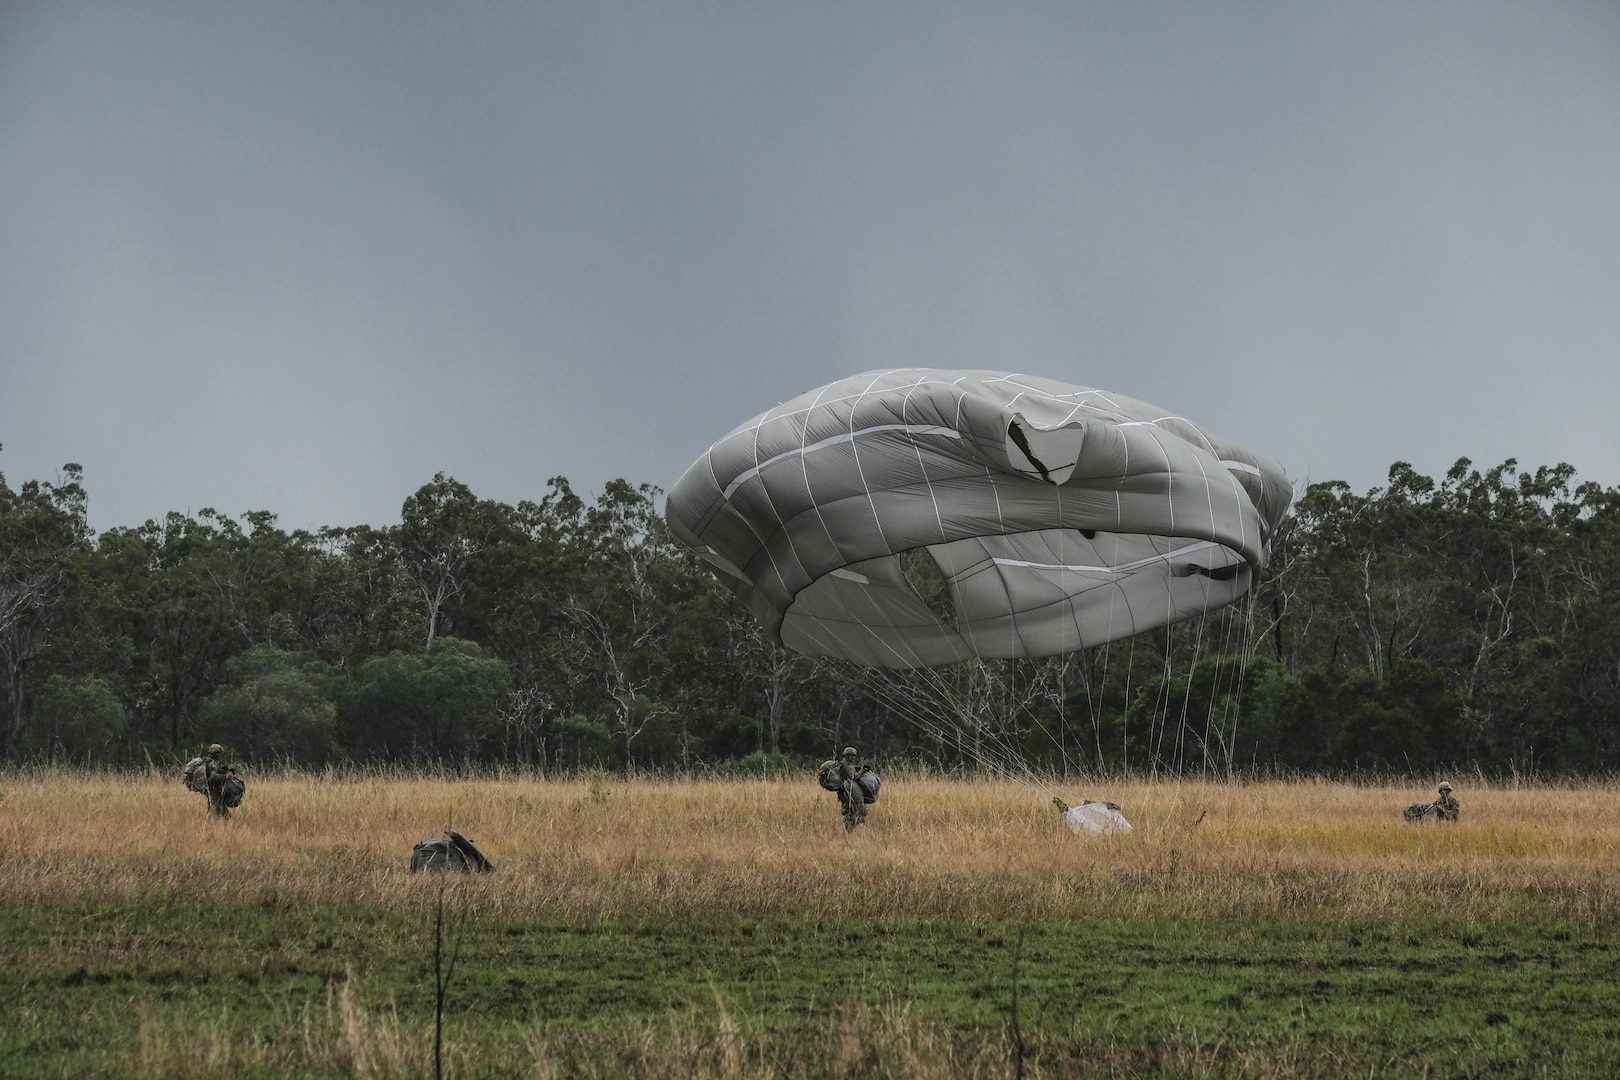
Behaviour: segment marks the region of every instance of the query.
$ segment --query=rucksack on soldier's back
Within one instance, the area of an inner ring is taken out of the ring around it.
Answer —
[[[202,757],[195,757],[186,763],[183,768],[183,777],[186,788],[190,791],[207,794],[207,760]]]

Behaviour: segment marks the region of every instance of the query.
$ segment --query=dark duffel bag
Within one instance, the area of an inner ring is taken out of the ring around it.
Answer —
[[[413,847],[410,868],[412,873],[427,871],[489,872],[494,869],[493,865],[471,842],[453,829],[446,829],[443,836],[426,840]]]

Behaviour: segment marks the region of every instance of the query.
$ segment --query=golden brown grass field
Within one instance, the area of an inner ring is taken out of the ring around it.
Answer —
[[[685,781],[301,774],[252,776],[245,805],[223,823],[170,776],[38,772],[0,775],[0,909],[8,923],[3,987],[22,1023],[0,1039],[0,1075],[432,1075],[432,917],[443,887],[449,928],[463,943],[445,1008],[446,1075],[1336,1075],[1340,1067],[1382,1075],[1571,1075],[1615,1057],[1614,991],[1582,988],[1614,975],[1620,894],[1620,785],[1513,785],[1455,778],[1464,813],[1457,825],[1405,825],[1400,811],[1433,786],[1118,779],[1033,786],[923,774],[890,775],[865,827],[846,835],[834,799],[807,778]],[[498,868],[486,876],[409,875],[410,847],[448,824],[475,841]],[[1063,827],[1050,795],[1120,802],[1136,830],[1126,837],[1073,836]]]

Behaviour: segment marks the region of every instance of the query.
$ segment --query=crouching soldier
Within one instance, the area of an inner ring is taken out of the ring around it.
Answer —
[[[1460,803],[1452,794],[1452,785],[1446,781],[1442,781],[1438,788],[1438,796],[1433,805],[1436,817],[1441,821],[1455,822],[1459,820],[1460,814]]]
[[[823,788],[837,793],[846,830],[851,831],[866,820],[868,804],[876,801],[881,781],[871,766],[857,763],[858,753],[854,747],[844,747],[839,760],[829,760],[820,767],[817,780]]]

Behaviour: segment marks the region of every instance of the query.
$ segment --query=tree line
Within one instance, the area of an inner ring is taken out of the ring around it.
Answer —
[[[1273,566],[1247,600],[1198,619],[1066,656],[888,673],[794,655],[774,644],[732,593],[668,534],[654,488],[617,479],[589,500],[555,477],[540,500],[501,504],[440,473],[409,497],[394,525],[283,531],[272,512],[180,514],[93,534],[82,469],[66,464],[54,481],[0,482],[0,753],[6,760],[120,764],[173,759],[215,740],[251,764],[373,764],[689,770],[810,764],[851,741],[870,754],[953,768],[1034,766],[1064,771],[1415,773],[1446,767],[1543,774],[1603,773],[1620,767],[1620,490],[1579,482],[1568,464],[1521,472],[1513,460],[1482,472],[1463,458],[1438,482],[1396,462],[1385,485],[1358,494],[1339,481],[1309,485],[1276,538]]]

